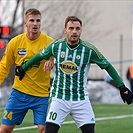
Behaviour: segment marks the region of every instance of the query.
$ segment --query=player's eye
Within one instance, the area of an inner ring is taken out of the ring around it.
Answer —
[[[69,30],[74,30],[74,27],[69,27]]]
[[[37,18],[37,22],[40,22],[42,20],[38,19]]]
[[[34,19],[31,19],[28,21],[33,22],[34,22]]]
[[[81,28],[80,27],[76,27],[76,30],[80,30]]]

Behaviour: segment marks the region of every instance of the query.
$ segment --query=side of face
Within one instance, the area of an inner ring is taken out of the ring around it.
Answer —
[[[27,32],[29,32],[35,34],[39,32],[40,31],[41,23],[41,16],[39,15],[29,15],[25,18],[25,22],[24,22],[26,29],[27,27]]]
[[[64,32],[66,35],[67,40],[69,44],[75,44],[79,42],[79,39],[82,31],[82,27],[79,21],[69,21],[64,29]]]

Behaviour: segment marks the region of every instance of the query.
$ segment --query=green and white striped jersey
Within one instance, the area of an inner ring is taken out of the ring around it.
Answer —
[[[53,81],[52,90],[52,97],[60,98],[61,99],[77,101],[80,100],[88,99],[88,93],[87,82],[88,74],[90,66],[91,63],[95,63],[102,69],[109,68],[109,70],[108,70],[113,78],[119,86],[123,85],[123,83],[115,70],[105,57],[102,55],[96,47],[88,42],[84,41],[80,39],[79,45],[78,43],[75,48],[70,48],[70,47],[67,43],[66,38],[64,38],[53,42],[50,44],[40,52],[34,56],[24,64],[22,66],[23,70],[25,70],[25,71],[34,64],[44,59],[47,60],[52,56],[54,56],[55,66],[55,76]]]
[[[60,98],[61,99],[77,101],[78,100],[83,100],[87,98],[88,98],[88,94],[87,81],[89,68],[91,63],[95,63],[102,69],[106,68],[107,67],[109,63],[105,58],[98,50],[96,47],[88,42],[81,40],[80,41],[76,48],[70,48],[66,41],[66,37],[62,39],[58,40],[50,44],[47,48],[42,50],[41,55],[44,58],[42,59],[47,59],[51,56],[53,55],[55,59],[55,76],[53,81],[52,90],[52,97]]]

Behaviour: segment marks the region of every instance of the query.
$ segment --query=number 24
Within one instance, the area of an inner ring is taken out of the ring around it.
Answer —
[[[4,113],[3,119],[4,118],[5,119],[9,118],[8,119],[12,120],[12,116],[13,112],[11,112],[13,111],[9,112],[5,110]]]

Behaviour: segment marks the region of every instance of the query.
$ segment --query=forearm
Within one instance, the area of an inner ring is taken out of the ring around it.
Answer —
[[[116,83],[118,86],[119,87],[123,86],[124,84],[122,80],[115,69],[110,63],[106,69],[105,69],[112,78]]]
[[[39,53],[37,54],[31,58],[25,63],[22,65],[22,69],[25,71],[30,67],[35,64],[41,61],[42,59],[43,61],[43,56],[39,55],[41,54]]]

